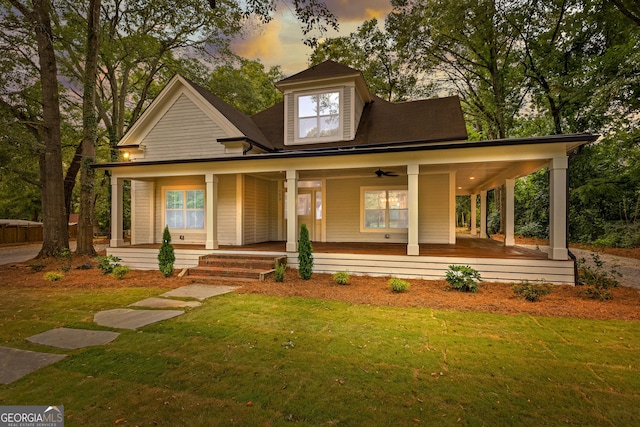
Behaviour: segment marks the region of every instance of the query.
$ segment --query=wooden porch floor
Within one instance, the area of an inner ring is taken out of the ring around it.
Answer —
[[[456,244],[420,244],[420,256],[431,257],[493,258],[504,259],[524,259],[547,260],[548,256],[545,252],[533,250],[517,246],[505,246],[500,242],[494,240],[477,238],[464,235],[458,235]],[[312,242],[314,253],[331,253],[396,255],[401,256],[406,255],[406,243],[367,243],[345,242],[336,243],[328,242]],[[220,246],[219,250],[237,251],[286,252],[286,242],[275,241],[239,246]],[[205,250],[205,245],[182,244],[174,243],[174,249],[199,250]],[[158,249],[161,244],[143,244],[131,246],[133,248],[141,248]]]

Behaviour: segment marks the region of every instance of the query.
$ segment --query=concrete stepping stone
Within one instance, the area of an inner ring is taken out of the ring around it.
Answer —
[[[27,338],[27,341],[37,344],[67,349],[74,349],[107,344],[116,339],[120,334],[116,332],[65,328],[57,328]]]
[[[161,308],[172,308],[193,307],[197,307],[202,305],[202,303],[195,301],[186,301],[176,300],[164,298],[158,298],[152,297],[146,299],[129,305],[129,306],[138,307]]]
[[[99,312],[94,315],[94,320],[98,325],[121,329],[130,329],[134,330],[141,327],[178,316],[184,314],[184,311],[178,310],[145,310],[123,309],[114,309]]]
[[[239,287],[234,286],[215,285],[194,284],[174,289],[161,295],[164,297],[173,297],[192,298],[202,300],[215,296],[225,294],[233,291]]]
[[[39,369],[59,361],[68,356],[63,354],[51,354],[21,350],[3,347],[0,347],[0,384],[8,384],[21,378],[26,375]]]

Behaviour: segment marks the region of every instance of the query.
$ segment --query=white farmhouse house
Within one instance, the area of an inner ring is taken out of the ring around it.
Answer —
[[[467,264],[479,270],[485,280],[513,281],[522,279],[574,283],[574,265],[568,255],[566,233],[568,152],[595,140],[597,135],[581,134],[469,142],[458,97],[449,97],[392,104],[371,94],[361,72],[329,60],[276,83],[284,95],[284,101],[249,118],[204,89],[177,74],[118,144],[125,161],[97,165],[110,171],[112,182],[112,235],[108,251],[133,268],[157,269],[157,254],[165,224],[171,231],[179,268],[195,266],[200,256],[215,253],[259,253],[287,257],[289,265],[297,264],[297,241],[301,224],[307,224],[314,245],[315,272],[347,271],[353,274],[392,275],[398,277],[441,278],[450,264]],[[550,249],[546,252],[528,250],[514,246],[514,180],[545,167],[550,168]],[[503,184],[507,190],[505,243],[486,239],[486,191]],[[472,196],[472,218],[476,218],[476,197],[480,196],[480,224],[472,223],[471,237],[455,235],[455,198],[461,195]],[[131,182],[131,242],[123,240],[123,182]]]

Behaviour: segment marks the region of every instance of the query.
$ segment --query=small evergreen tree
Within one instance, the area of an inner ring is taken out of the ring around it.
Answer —
[[[306,280],[311,278],[313,271],[313,257],[312,253],[313,251],[308,230],[305,223],[301,225],[299,244],[298,252],[299,270],[300,277]]]
[[[168,226],[165,227],[162,240],[163,240],[158,256],[159,265],[159,269],[163,276],[168,277],[172,275],[174,268],[175,257],[173,245],[172,247],[171,242],[171,235]]]

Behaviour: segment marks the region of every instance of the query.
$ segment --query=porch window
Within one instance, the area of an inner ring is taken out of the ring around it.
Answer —
[[[170,229],[204,229],[204,190],[166,190],[165,195],[165,215],[166,223]]]
[[[361,196],[362,202],[362,224],[361,231],[386,231],[396,229],[407,229],[408,225],[408,209],[407,202],[408,196],[406,188],[381,188],[363,187]]]
[[[297,110],[297,128],[296,139],[302,142],[311,142],[311,140],[337,140],[340,136],[340,93],[337,91],[304,95],[298,95],[296,104]]]

